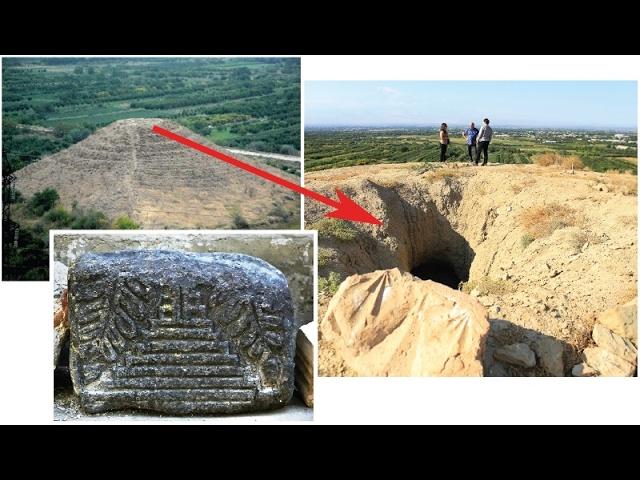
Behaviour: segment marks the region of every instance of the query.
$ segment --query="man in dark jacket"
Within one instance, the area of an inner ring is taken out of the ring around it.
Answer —
[[[477,166],[480,159],[481,152],[484,154],[484,160],[482,164],[484,167],[488,161],[488,148],[492,138],[493,133],[492,129],[489,125],[490,121],[486,117],[483,121],[484,124],[481,128],[478,135],[478,144],[476,158],[476,164]]]

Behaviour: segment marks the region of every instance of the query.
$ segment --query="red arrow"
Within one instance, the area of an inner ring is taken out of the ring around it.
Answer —
[[[336,210],[328,213],[324,216],[334,218],[338,218],[346,220],[382,225],[380,221],[346,196],[344,193],[337,189],[338,202],[318,193],[300,186],[270,173],[243,162],[223,153],[200,144],[192,140],[157,126],[153,126],[152,131],[165,137],[208,155],[212,156],[241,169],[277,184],[335,208]]]

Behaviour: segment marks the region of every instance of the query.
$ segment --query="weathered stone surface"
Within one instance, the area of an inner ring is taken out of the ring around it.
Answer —
[[[54,346],[53,350],[54,354],[53,362],[54,370],[58,363],[63,346],[69,335],[69,325],[67,315],[67,278],[68,270],[66,266],[60,262],[54,262],[54,270],[53,274],[54,280],[54,289],[53,293],[54,297]]]
[[[635,366],[618,356],[600,347],[588,347],[583,352],[587,364],[598,372],[602,376],[612,376],[625,377],[632,376],[635,370]]]
[[[625,338],[631,339],[637,346],[637,298],[625,304],[608,310],[600,314],[597,321],[602,324],[615,333]]]
[[[497,360],[511,364],[528,368],[534,367],[536,364],[536,360],[534,352],[529,347],[529,346],[523,343],[515,343],[500,348],[495,351],[494,356]]]
[[[598,372],[585,363],[575,364],[572,370],[572,376],[577,377],[590,377],[597,376]]]
[[[540,362],[540,364],[546,372],[553,376],[564,376],[564,372],[563,347],[561,342],[551,337],[545,337],[537,341],[536,346],[537,352]]]
[[[320,327],[323,339],[329,341],[348,366],[361,376],[483,376],[482,359],[489,327],[486,311],[477,300],[464,293],[431,281],[422,281],[408,273],[401,273],[397,268],[348,277],[342,284],[332,299]]]
[[[236,235],[229,233],[212,234],[188,233],[173,234],[128,232],[127,235],[116,235],[96,232],[90,235],[75,233],[55,235],[54,240],[54,259],[69,266],[85,253],[100,253],[124,250],[154,249],[183,251],[197,253],[232,252],[253,256],[262,259],[280,270],[287,279],[293,302],[297,326],[312,322],[314,301],[313,264],[313,236],[309,232],[283,234],[275,233],[267,235]]]
[[[592,337],[597,345],[633,364],[637,364],[637,350],[631,341],[618,335],[599,323],[596,323],[593,328]]]
[[[317,322],[312,322],[301,327],[298,331],[296,344],[295,367],[295,385],[304,403],[309,407],[313,407],[314,387],[314,371],[313,367],[314,361],[314,347],[317,343]]]
[[[70,367],[75,390],[85,411],[92,413],[125,408],[149,409],[174,414],[211,413],[229,413],[281,407],[289,401],[293,391],[296,328],[290,294],[284,274],[262,260],[245,255],[220,253],[204,254],[141,250],[133,251],[83,255],[69,271],[69,317],[71,329]]]
[[[508,371],[507,369],[503,364],[499,363],[493,363],[489,369],[488,370],[488,374],[485,376],[494,377],[506,377],[510,376]]]

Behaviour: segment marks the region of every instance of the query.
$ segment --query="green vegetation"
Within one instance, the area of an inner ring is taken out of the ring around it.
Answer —
[[[351,241],[357,238],[358,231],[353,227],[351,222],[329,218],[324,218],[313,223],[306,228],[310,230],[318,230],[319,237],[325,237],[323,238],[332,237],[341,241]]]
[[[526,249],[535,239],[531,234],[527,233],[521,237],[521,245],[523,249]]]
[[[336,254],[335,250],[328,248],[318,248],[318,267],[322,268],[327,266],[331,261],[335,259]]]
[[[329,296],[333,296],[337,291],[340,285],[341,281],[339,274],[335,272],[330,272],[327,278],[323,277],[318,277],[318,288],[320,293]]]
[[[261,151],[298,155],[300,150],[300,59],[293,58],[3,58],[2,65],[2,171],[4,177],[50,154],[57,152],[83,140],[97,129],[117,120],[140,117],[157,117],[171,119],[220,145]],[[52,228],[101,229],[111,227],[129,229],[140,228],[129,217],[109,219],[101,212],[74,207],[70,212],[56,204],[58,197],[48,190],[39,192],[23,206],[19,192],[3,188],[3,203],[10,207],[11,216],[3,219],[3,279],[47,280],[48,274],[48,230]],[[299,213],[278,211],[258,228],[299,227],[292,219]],[[300,176],[300,167],[292,162],[269,160],[270,164],[286,172]],[[234,228],[249,228],[248,222],[239,214],[234,217]]]
[[[300,163],[283,160],[275,159],[269,159],[265,160],[266,164],[296,176],[300,176],[301,172]]]
[[[128,215],[123,215],[116,219],[113,226],[117,229],[138,229],[141,227],[133,221]]]
[[[36,216],[40,216],[51,209],[59,198],[59,196],[56,190],[51,188],[47,188],[42,191],[35,193],[28,203],[29,212]]]
[[[238,207],[235,207],[232,211],[232,228],[237,229],[249,229],[250,227],[249,223],[244,217]]]
[[[56,190],[48,188],[36,193],[24,203],[21,195],[16,190],[11,194],[6,187],[3,191],[3,199],[5,203],[11,210],[11,216],[15,221],[3,221],[3,249],[2,280],[48,280],[49,251],[49,229],[104,229],[109,228],[110,223],[103,213],[93,210],[84,210],[75,205],[70,213],[59,202],[59,196]]]
[[[305,131],[305,171],[313,171],[341,167],[384,163],[439,162],[439,142],[437,129],[431,128],[374,129],[370,128],[344,128],[340,129],[309,129]],[[495,136],[489,148],[490,161],[498,163],[532,163],[536,157],[546,154],[556,154],[565,160],[558,163],[564,167],[585,168],[600,172],[612,170],[637,172],[634,159],[637,155],[637,135],[631,134],[624,140],[615,139],[612,132],[531,131],[522,129],[500,129],[499,136]],[[458,129],[451,128],[451,143],[447,151],[447,161],[469,162],[465,140],[456,134]]]

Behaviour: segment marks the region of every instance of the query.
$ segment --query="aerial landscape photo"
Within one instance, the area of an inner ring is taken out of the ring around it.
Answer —
[[[338,190],[366,209],[380,224],[346,221],[326,217],[329,209],[305,198],[305,228],[318,230],[319,318],[319,375],[324,376],[489,376],[493,377],[552,376],[637,376],[637,82],[548,81],[332,82],[305,82],[305,187],[331,197]]]
[[[300,58],[285,58],[4,58],[2,65],[3,280],[47,280],[49,276],[49,229],[280,229],[300,228],[300,196],[180,144],[151,131],[156,126],[293,182],[300,184],[301,156]]]

